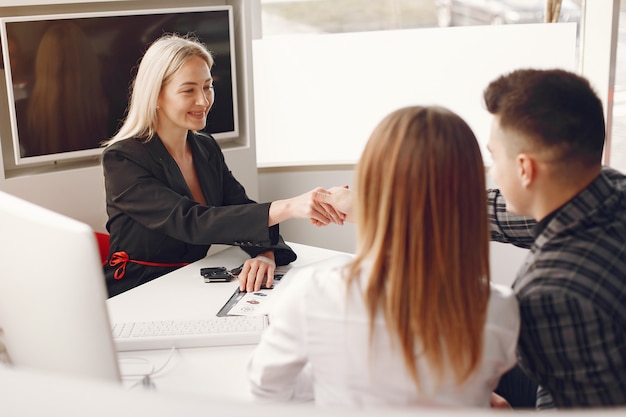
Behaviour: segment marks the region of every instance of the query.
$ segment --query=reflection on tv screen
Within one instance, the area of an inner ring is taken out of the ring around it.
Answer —
[[[63,159],[64,155],[92,149],[97,151],[102,141],[111,137],[121,125],[128,104],[129,88],[142,55],[150,43],[165,33],[192,34],[205,43],[214,55],[215,63],[213,71],[216,99],[208,118],[205,131],[219,137],[231,137],[237,135],[236,100],[234,82],[234,61],[231,49],[233,32],[230,7],[221,8],[179,9],[166,13],[162,10],[93,14],[41,16],[12,18],[5,19],[6,50],[2,58],[10,65],[4,65],[12,89],[14,113],[12,117],[14,146],[19,150],[18,164],[44,156],[55,155],[54,159]]]

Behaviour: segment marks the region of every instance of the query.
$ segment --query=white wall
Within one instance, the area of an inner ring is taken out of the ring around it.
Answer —
[[[309,167],[262,169],[259,173],[259,191],[262,202],[286,198],[301,194],[317,187],[328,188],[338,185],[342,186],[347,185],[352,186],[354,165],[340,167]],[[299,243],[352,253],[356,248],[356,229],[354,224],[347,224],[343,226],[333,225],[322,227],[317,227],[311,224],[307,220],[293,219],[280,223],[280,233],[287,240]]]
[[[344,164],[356,162],[371,132],[381,119],[397,108],[410,105],[440,105],[450,108],[466,120],[476,134],[482,149],[485,150],[491,117],[482,104],[482,92],[488,83],[502,74],[520,68],[559,68],[576,71],[576,23],[507,25],[415,29],[310,35],[275,36],[253,41],[257,152],[257,165],[261,167]]]

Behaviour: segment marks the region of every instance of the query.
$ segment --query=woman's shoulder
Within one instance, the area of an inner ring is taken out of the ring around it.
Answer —
[[[281,280],[280,286],[283,287],[275,308],[279,311],[301,311],[306,315],[318,312],[330,313],[343,305],[345,301],[345,280],[342,271],[349,258],[334,257],[325,260],[298,267],[292,267]]]
[[[336,281],[342,279],[342,269],[348,263],[351,258],[349,255],[338,255],[302,266],[297,266],[290,268],[286,277],[290,291],[302,291],[306,292],[311,290],[311,287],[329,287],[334,288]]]
[[[141,139],[137,138],[128,138],[124,139],[118,140],[106,146],[103,152],[119,151],[123,151],[130,152],[139,150],[144,148],[145,141]]]
[[[136,164],[144,166],[150,166],[165,158],[166,149],[161,150],[159,144],[147,142],[139,138],[130,138],[117,141],[107,146],[102,153],[102,165],[106,168],[121,161],[131,161]]]
[[[345,289],[345,267],[352,257],[348,255],[338,255],[327,259],[309,264],[301,267],[296,267],[289,271],[289,290],[295,293],[308,296],[312,295],[326,299],[333,298],[335,294],[343,294]]]

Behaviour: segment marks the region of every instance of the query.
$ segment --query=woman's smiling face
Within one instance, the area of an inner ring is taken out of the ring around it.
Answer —
[[[162,88],[158,100],[158,122],[157,133],[162,134],[166,131],[185,130],[201,130],[205,127],[207,115],[214,101],[213,81],[209,66],[202,58],[193,56],[183,65]]]

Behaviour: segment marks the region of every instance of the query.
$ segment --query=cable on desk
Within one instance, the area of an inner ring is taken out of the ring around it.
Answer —
[[[11,361],[7,350],[4,344],[3,339],[4,333],[2,327],[0,327],[0,364],[7,365],[11,365]]]
[[[177,347],[172,347],[169,355],[165,362],[161,365],[162,366],[152,373],[152,376],[155,376],[162,372],[169,363],[177,349],[175,348]]]
[[[138,378],[137,382],[129,387],[128,390],[132,390],[141,384],[145,389],[156,389],[152,379],[165,369],[171,360],[176,351],[176,347],[172,347],[168,356],[164,363],[158,368],[156,370],[154,364],[145,358],[138,357],[124,358],[120,359],[120,362],[131,360],[143,362],[150,366],[150,371],[143,373],[131,373],[122,375],[122,379]]]

